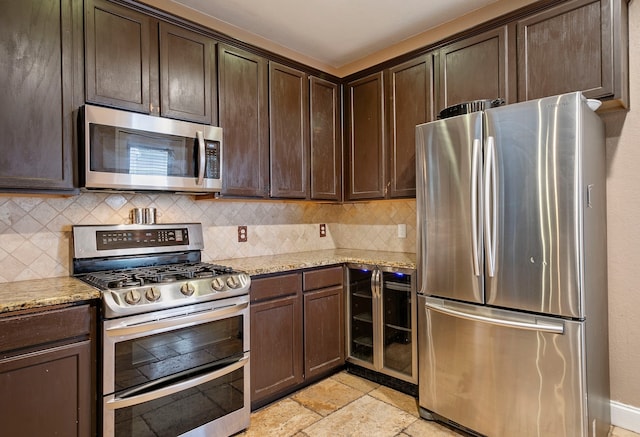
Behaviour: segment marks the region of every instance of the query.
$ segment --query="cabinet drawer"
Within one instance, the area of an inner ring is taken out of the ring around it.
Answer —
[[[334,285],[342,284],[343,280],[343,270],[341,266],[337,266],[335,267],[303,272],[303,288],[305,291],[328,287]]]
[[[250,293],[250,298],[251,302],[259,301],[278,297],[290,295],[299,293],[302,289],[302,275],[299,273],[293,273],[262,278],[252,279]]]
[[[73,307],[22,315],[11,316],[0,319],[0,352],[29,347],[82,336],[89,336],[91,323],[91,308],[87,305]]]

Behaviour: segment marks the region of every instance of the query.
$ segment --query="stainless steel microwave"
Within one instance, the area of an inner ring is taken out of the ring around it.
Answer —
[[[80,146],[80,182],[84,189],[107,189],[129,191],[161,191],[195,193],[218,192],[222,187],[222,129],[218,127],[152,116],[85,104],[80,110],[80,125],[83,129],[84,147]]]

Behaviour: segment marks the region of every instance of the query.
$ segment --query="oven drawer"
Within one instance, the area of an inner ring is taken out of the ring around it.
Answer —
[[[250,409],[248,399],[248,364],[249,356],[247,352],[242,358],[227,366],[199,376],[154,390],[122,397],[110,395],[103,398],[103,432],[105,436],[126,437],[134,437],[142,435],[200,436],[225,437],[249,426]]]

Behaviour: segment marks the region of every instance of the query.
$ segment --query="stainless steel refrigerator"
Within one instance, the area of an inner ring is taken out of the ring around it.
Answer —
[[[418,125],[416,129],[418,249],[419,404],[423,418],[440,420],[474,433],[491,436],[606,436],[610,426],[606,252],[605,157],[604,128],[599,116],[590,110],[582,93],[574,93],[503,106]]]

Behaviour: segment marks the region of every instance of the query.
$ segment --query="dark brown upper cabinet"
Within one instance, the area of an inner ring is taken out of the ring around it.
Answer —
[[[152,29],[151,18],[141,13],[101,0],[87,0],[85,6],[85,55],[86,101],[146,113],[152,112],[150,106],[150,66],[158,57],[152,59]]]
[[[342,156],[340,129],[340,107],[339,102],[340,94],[338,85],[315,77],[310,77],[310,135],[311,163],[310,175],[311,199],[340,201],[342,197],[342,184],[341,180]]]
[[[270,147],[270,196],[284,198],[308,198],[309,163],[309,84],[307,75],[302,72],[270,61],[269,66],[269,103]]]
[[[269,117],[267,100],[268,96],[268,64],[266,59],[239,49],[220,44],[218,48],[219,111],[220,125],[223,129],[223,158],[224,172],[222,194],[230,196],[261,197],[268,197],[269,167]]]
[[[74,188],[73,168],[74,108],[82,97],[82,2],[67,0],[49,1],[27,0],[13,2],[4,2],[0,16],[0,38],[3,55],[0,64],[1,87],[0,132],[2,153],[0,153],[0,189],[35,191],[45,190],[65,192]]]
[[[217,120],[215,92],[216,75],[215,62],[215,41],[207,36],[157,20],[140,12],[102,0],[87,0],[85,14],[86,98],[88,102],[145,113],[207,124],[215,124]]]
[[[217,112],[214,117],[214,108],[217,108],[215,55],[216,45],[215,40],[168,23],[160,23],[160,115],[166,117],[193,121],[208,124],[217,123]]]
[[[514,49],[515,43],[513,33],[508,26],[501,26],[478,35],[470,37],[444,47],[438,52],[439,63],[439,71],[437,76],[439,92],[436,109],[437,113],[447,107],[464,102],[481,99],[493,99],[502,98],[508,103],[515,101],[515,60]]]
[[[520,20],[517,24],[518,48],[518,99],[522,101],[574,91],[583,91],[586,97],[610,100],[617,105],[628,106],[628,67],[626,42],[628,38],[626,7],[626,0],[572,0]]]
[[[348,132],[347,167],[346,200],[371,199],[384,198],[387,190],[386,173],[386,156],[384,136],[384,89],[383,72],[378,72],[348,83],[347,88],[347,120]]]
[[[433,54],[428,54],[393,67],[386,72],[388,128],[388,152],[390,168],[390,181],[388,197],[416,197],[415,129],[416,125],[431,121],[433,116]]]

